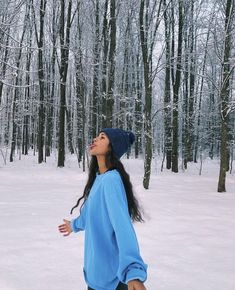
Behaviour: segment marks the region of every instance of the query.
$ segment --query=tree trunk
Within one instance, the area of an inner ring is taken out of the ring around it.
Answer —
[[[74,155],[73,140],[73,118],[74,120],[73,113],[73,108],[71,100],[71,97],[68,101],[68,106],[66,108],[66,120],[67,126],[68,144],[68,149],[72,155],[73,153]],[[71,96],[71,89],[72,85],[70,82],[68,85],[68,95]]]
[[[78,162],[82,161],[83,171],[85,172],[86,149],[85,144],[86,139],[85,136],[86,132],[85,128],[86,114],[86,107],[85,109],[86,104],[85,87],[84,73],[82,63],[82,46],[81,48],[82,35],[80,19],[80,11],[78,8],[78,19],[77,23],[78,31],[77,40],[78,46],[77,50],[75,63],[76,79],[76,96],[77,112],[78,144],[77,143],[78,149]]]
[[[110,24],[109,22],[110,30],[110,45],[109,49],[108,66],[108,91],[106,105],[106,126],[108,127],[112,127],[113,125],[113,115],[114,95],[114,88],[115,68],[115,63],[116,43],[116,0],[110,0]]]
[[[228,158],[229,152],[228,135],[229,111],[229,106],[228,106],[230,90],[231,90],[230,85],[230,78],[232,74],[230,74],[230,59],[232,47],[231,46],[231,39],[232,29],[234,14],[234,0],[227,0],[226,6],[225,25],[225,32],[224,30],[225,36],[224,42],[223,63],[222,69],[223,71],[222,76],[221,91],[220,95],[221,101],[221,136],[220,159],[220,169],[218,185],[218,192],[226,192],[226,187],[225,185],[226,181],[226,172],[228,168]]]
[[[172,171],[176,173],[178,172],[178,142],[179,144],[178,137],[178,107],[179,93],[181,76],[181,72],[182,64],[181,66],[182,56],[183,32],[183,2],[184,1],[180,0],[178,1],[179,5],[179,14],[178,35],[178,40],[177,59],[177,63],[176,68],[175,79],[173,89],[173,131],[172,152]]]
[[[57,5],[56,0],[53,0],[53,9],[52,30],[52,54],[50,63],[49,68],[50,66],[50,77],[51,83],[50,92],[48,100],[49,104],[47,108],[47,118],[46,129],[47,135],[46,133],[45,152],[45,156],[49,157],[51,152],[52,147],[53,129],[54,106],[55,102],[54,97],[55,99],[55,73],[56,53],[56,46],[57,32],[56,28],[58,24],[56,10]]]
[[[38,73],[39,83],[40,101],[38,119],[38,139],[37,137],[38,145],[38,163],[42,163],[43,162],[43,158],[44,152],[43,154],[44,144],[44,128],[45,118],[44,97],[45,92],[44,85],[44,71],[43,58],[44,36],[44,19],[47,0],[41,0],[40,5],[40,29],[38,43]]]
[[[149,184],[151,171],[152,149],[152,121],[151,117],[152,109],[152,85],[150,77],[151,75],[151,67],[149,62],[148,51],[148,45],[147,41],[148,37],[146,27],[144,24],[144,16],[146,19],[146,13],[148,13],[147,9],[144,9],[145,1],[141,0],[140,7],[139,19],[140,23],[140,38],[142,51],[142,55],[144,67],[144,73],[145,95],[144,118],[144,125],[145,147],[144,172],[143,187],[148,190]]]
[[[142,129],[142,84],[140,76],[140,69],[139,58],[140,58],[139,53],[139,51],[136,57],[136,70],[137,86],[135,104],[135,133],[136,137],[135,146],[135,158],[138,158],[139,154],[141,151],[141,139],[142,133],[141,135]]]
[[[59,124],[59,132],[58,155],[58,167],[64,167],[65,157],[65,120],[66,100],[66,85],[68,68],[69,56],[70,35],[71,21],[72,0],[68,1],[67,15],[67,19],[66,28],[64,27],[65,23],[65,0],[60,1],[61,5],[60,26],[60,46],[61,52],[60,75],[60,101]],[[66,32],[65,34],[64,29]]]
[[[94,53],[93,51],[94,59],[93,82],[92,100],[91,121],[91,126],[92,124],[91,130],[91,134],[94,138],[98,132],[99,128],[98,127],[98,122],[99,104],[98,100],[99,100],[98,96],[99,92],[99,82],[98,84],[99,78],[99,71],[100,51],[100,35],[99,24],[100,26],[99,19],[99,2],[100,1],[96,0],[95,11],[95,26],[94,31],[95,29],[95,36]]]
[[[166,54],[165,80],[164,95],[164,150],[166,157],[166,167],[167,169],[171,169],[171,160],[172,140],[171,119],[171,85],[170,81],[171,69],[171,57],[170,46],[171,32],[170,23],[166,6],[166,0],[163,1],[164,11],[164,16],[165,32]]]
[[[108,23],[107,15],[108,11],[108,4],[109,0],[107,0],[105,1],[104,10],[103,25],[102,30],[103,46],[103,50],[102,55],[103,53],[102,72],[102,80],[101,97],[102,95],[101,102],[101,110],[100,127],[102,128],[107,127],[106,109],[107,85],[106,86],[107,78],[107,59],[109,43],[108,38],[108,34],[109,30]]]
[[[26,76],[26,85],[28,85],[28,86],[25,90],[25,109],[26,113],[24,116],[23,129],[22,148],[22,154],[27,155],[28,155],[29,145],[29,141],[30,141],[29,137],[30,115],[29,111],[30,91],[30,86],[29,88],[30,81],[30,77],[29,73]],[[28,73],[30,71],[31,59],[32,54],[31,53],[30,49],[29,48],[27,54],[26,66],[26,70]],[[28,39],[29,47],[31,47],[32,41],[32,29],[31,27],[30,32]]]
[[[188,111],[189,119],[188,129],[187,148],[187,162],[189,162],[193,161],[193,150],[194,122],[194,98],[195,78],[195,49],[194,28],[194,1],[192,1],[191,4],[190,14],[191,16],[191,23],[189,32],[190,46],[190,66],[189,87],[189,107]]]

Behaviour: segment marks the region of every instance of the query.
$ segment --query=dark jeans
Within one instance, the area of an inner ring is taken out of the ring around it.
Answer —
[[[128,286],[127,285],[120,282],[117,287],[116,290],[128,290]],[[89,287],[88,286],[88,290],[96,290],[94,289],[93,289]]]

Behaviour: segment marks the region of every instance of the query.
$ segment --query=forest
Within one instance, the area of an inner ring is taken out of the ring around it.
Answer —
[[[143,187],[148,190],[151,174],[151,163],[157,156],[162,163],[162,170],[170,170],[175,173],[187,169],[189,162],[202,163],[207,158],[220,160],[220,172],[218,178],[218,192],[226,192],[226,174],[232,173],[235,139],[235,82],[234,78],[235,58],[235,0],[229,0],[99,0],[0,0],[0,158],[3,163],[11,162],[32,150],[38,163],[45,162],[52,152],[57,151],[57,167],[64,167],[66,154],[76,154],[78,162],[85,172],[88,161],[88,146],[103,127],[117,127],[133,131],[137,137],[131,153],[127,152],[127,157],[140,158],[144,159],[144,170]]]

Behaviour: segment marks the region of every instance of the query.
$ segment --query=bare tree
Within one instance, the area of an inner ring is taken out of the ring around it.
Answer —
[[[171,13],[170,9],[167,9],[167,7],[166,0],[163,1],[164,13],[165,36],[166,49],[165,47],[165,63],[166,61],[165,69],[165,73],[164,96],[164,156],[166,156],[166,167],[167,169],[171,169],[172,141],[172,133],[171,122],[172,124],[171,116],[172,112],[171,107],[171,33],[172,35],[171,26]]]
[[[60,51],[61,55],[60,64],[60,103],[59,126],[59,131],[58,154],[58,167],[64,167],[65,155],[65,122],[66,100],[66,85],[68,69],[69,59],[70,34],[71,26],[72,4],[72,0],[68,0],[67,15],[67,22],[65,16],[65,0],[60,1],[61,6],[60,23]]]
[[[157,12],[157,20],[155,21],[155,25],[152,24],[153,19],[152,16],[155,12],[157,1],[154,2],[152,10],[152,14],[149,13],[150,7],[149,8],[150,3],[149,0],[141,0],[140,5],[139,17],[140,33],[140,41],[143,61],[144,71],[145,100],[144,111],[144,125],[145,147],[144,174],[143,185],[148,190],[151,171],[152,149],[152,140],[153,136],[152,131],[152,83],[153,79],[152,62],[152,57],[156,34],[160,22],[159,20],[162,2],[162,1],[159,2]],[[150,32],[150,25],[154,26],[153,31],[153,36]]]
[[[109,47],[108,64],[108,85],[107,90],[106,111],[106,126],[108,127],[112,127],[113,121],[113,115],[114,95],[114,87],[115,67],[115,63],[116,43],[116,0],[110,0],[110,19],[109,23],[110,27],[110,43]]]
[[[45,114],[44,99],[45,99],[44,94],[45,96],[44,75],[44,59],[43,55],[44,47],[44,30],[45,14],[46,10],[47,0],[40,0],[39,19],[39,31],[38,33],[38,28],[36,24],[36,18],[33,0],[32,1],[32,7],[34,16],[35,34],[38,47],[38,74],[39,82],[40,102],[38,116],[38,134],[37,138],[38,144],[38,163],[42,163],[43,162],[44,154],[43,152],[44,146]]]
[[[226,5],[225,17],[224,36],[224,43],[222,72],[221,89],[220,95],[221,101],[221,136],[220,159],[220,171],[218,185],[218,192],[222,192],[226,191],[225,183],[226,181],[226,173],[229,169],[229,151],[228,134],[229,116],[230,110],[229,103],[229,99],[231,87],[231,80],[232,72],[234,68],[234,65],[230,66],[230,60],[232,49],[232,41],[231,43],[232,36],[232,32],[234,16],[235,11],[234,6],[235,5],[234,0],[227,0]]]
[[[184,4],[182,0],[178,0],[178,44],[177,49],[176,68],[175,75],[173,79],[173,120],[172,127],[173,131],[172,150],[172,171],[176,173],[178,172],[178,150],[179,138],[178,134],[179,134],[178,130],[179,102],[179,91],[181,83],[180,84],[181,79],[182,59],[183,34],[183,29],[184,17],[183,10]]]

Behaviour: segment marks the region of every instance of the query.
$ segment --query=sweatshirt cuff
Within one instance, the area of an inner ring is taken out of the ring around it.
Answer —
[[[129,270],[126,275],[126,285],[129,281],[134,280],[136,280],[137,279],[144,283],[147,279],[147,273],[145,271],[140,268],[133,268]]]
[[[72,231],[76,233],[77,232],[80,230],[76,228],[74,224],[76,219],[72,219],[70,222],[70,224]]]

